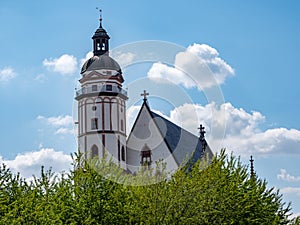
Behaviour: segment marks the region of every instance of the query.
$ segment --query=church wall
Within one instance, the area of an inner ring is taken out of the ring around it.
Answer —
[[[110,113],[110,107],[109,98],[105,98],[104,101],[104,130],[108,130],[112,129],[110,127],[111,118]]]
[[[112,130],[116,130],[114,131],[118,130],[118,107],[116,99],[112,99],[111,110],[112,127]]]

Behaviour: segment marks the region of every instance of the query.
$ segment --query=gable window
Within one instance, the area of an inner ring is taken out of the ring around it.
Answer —
[[[95,145],[93,145],[91,149],[91,158],[95,158],[93,157],[98,156],[98,147]]]
[[[112,85],[106,85],[106,90],[108,91],[112,91]]]
[[[152,163],[151,158],[151,151],[149,147],[147,145],[146,143],[141,152],[141,165],[144,166],[148,166],[148,168],[151,164]]]
[[[97,130],[98,128],[98,118],[92,118],[91,121],[91,129],[93,130]]]
[[[97,91],[97,85],[92,85],[92,90],[93,92]]]

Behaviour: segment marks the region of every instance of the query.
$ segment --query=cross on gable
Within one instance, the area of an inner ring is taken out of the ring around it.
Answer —
[[[203,127],[201,123],[199,128],[197,128],[201,131],[199,131],[200,133],[200,137],[203,137],[204,139],[204,135],[206,132],[205,133],[205,128],[204,125]]]
[[[144,90],[142,94],[140,95],[144,97],[144,100],[147,100],[147,96],[150,94],[145,91],[147,90]]]

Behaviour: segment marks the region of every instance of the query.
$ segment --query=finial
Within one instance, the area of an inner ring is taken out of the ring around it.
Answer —
[[[201,123],[200,126],[198,129],[199,129],[200,137],[200,138],[204,138],[204,136],[206,132],[205,133],[205,128]]]
[[[255,178],[254,165],[254,161],[252,155],[250,157],[250,176],[251,178]]]
[[[102,28],[102,9],[99,9],[97,6],[96,9],[99,10],[100,18],[99,17],[100,24],[100,28]]]
[[[202,146],[202,155],[203,155],[206,149],[207,145],[206,141],[205,140],[205,132],[206,134],[205,129],[205,128],[201,123],[199,129],[198,127],[200,135],[200,136],[199,138],[201,142]]]
[[[147,96],[150,94],[145,91],[147,90],[144,90],[142,94],[140,95],[144,97],[144,101],[148,100],[147,99]]]

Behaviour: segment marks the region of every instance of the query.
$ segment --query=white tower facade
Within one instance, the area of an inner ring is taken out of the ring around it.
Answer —
[[[101,157],[105,154],[119,164],[122,168],[126,169],[126,108],[127,92],[121,87],[124,81],[121,68],[117,62],[109,56],[109,36],[102,26],[102,18],[100,18],[100,26],[96,31],[93,37],[93,50],[94,56],[85,62],[82,68],[81,73],[82,77],[79,81],[81,85],[81,89],[77,91],[75,99],[78,101],[78,143],[79,151],[83,153],[86,159],[92,158],[96,156]]]

